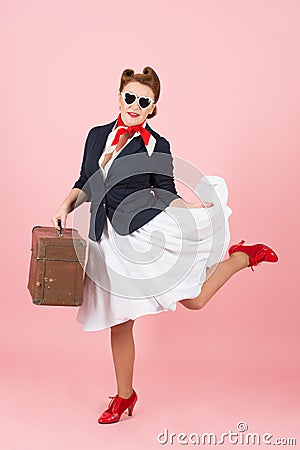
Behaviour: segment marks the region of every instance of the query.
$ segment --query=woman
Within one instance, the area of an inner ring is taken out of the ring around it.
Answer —
[[[137,317],[176,309],[177,301],[189,309],[198,310],[204,307],[217,291],[233,275],[244,268],[256,266],[263,261],[275,262],[279,259],[271,248],[263,244],[244,246],[244,240],[228,248],[229,258],[222,261],[230,239],[228,219],[232,212],[227,203],[228,192],[224,179],[217,176],[202,177],[198,186],[206,201],[191,203],[184,201],[176,191],[173,175],[173,162],[169,142],[150,127],[146,120],[155,116],[160,92],[159,78],[151,67],[146,67],[141,74],[135,74],[133,70],[127,69],[122,72],[119,94],[120,115],[110,124],[91,128],[86,141],[80,176],[52,219],[55,227],[59,230],[58,219],[64,228],[68,214],[85,201],[91,202],[91,216],[89,236],[89,252],[84,281],[84,300],[75,319],[84,324],[84,331],[95,331],[111,327],[111,344],[118,391],[98,420],[99,424],[118,422],[126,408],[130,416],[138,397],[132,385],[134,360],[133,324]]]

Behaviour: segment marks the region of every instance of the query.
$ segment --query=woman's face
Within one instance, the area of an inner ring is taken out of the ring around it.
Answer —
[[[152,113],[155,107],[155,103],[152,103],[147,109],[142,109],[137,100],[133,104],[127,105],[123,99],[121,93],[119,93],[119,102],[121,117],[125,125],[130,126],[138,125],[144,121],[148,115]],[[128,91],[137,95],[137,97],[146,96],[144,97],[149,97],[154,100],[153,90],[148,86],[135,81],[133,81],[126,84],[123,89],[123,92]]]

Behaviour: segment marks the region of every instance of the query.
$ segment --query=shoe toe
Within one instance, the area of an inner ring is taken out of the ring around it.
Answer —
[[[278,261],[278,257],[276,253],[271,249],[270,248],[266,256],[265,260],[271,262],[276,262]]]
[[[119,418],[111,414],[110,413],[105,411],[99,418],[98,421],[98,423],[111,423],[116,422],[120,419]]]

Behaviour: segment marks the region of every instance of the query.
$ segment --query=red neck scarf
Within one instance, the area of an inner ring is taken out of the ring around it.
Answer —
[[[133,126],[126,126],[122,120],[121,115],[122,114],[119,114],[117,123],[117,127],[120,127],[117,132],[113,141],[111,145],[117,145],[119,141],[121,135],[122,135],[127,132],[129,133],[136,132],[140,133],[141,136],[146,146],[148,145],[150,137],[151,136],[148,130],[147,131],[143,125],[145,121],[140,124]]]

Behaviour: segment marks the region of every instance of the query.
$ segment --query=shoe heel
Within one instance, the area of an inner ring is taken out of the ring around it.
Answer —
[[[130,406],[128,408],[128,416],[132,416],[133,410],[136,402],[134,403]]]
[[[231,255],[231,254],[236,248],[240,246],[240,245],[245,243],[245,240],[242,239],[238,244],[235,244],[231,246],[228,250],[229,255]]]

